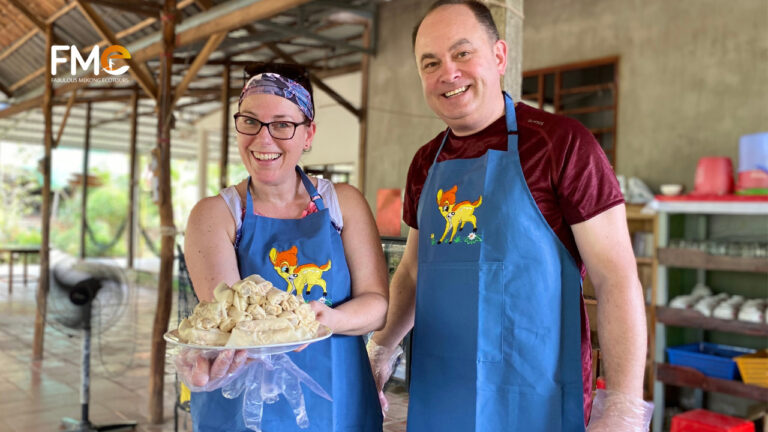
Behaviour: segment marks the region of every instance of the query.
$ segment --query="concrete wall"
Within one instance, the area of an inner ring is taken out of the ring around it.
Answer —
[[[371,59],[369,77],[369,102],[366,167],[367,173],[365,195],[370,203],[375,203],[376,191],[381,188],[403,188],[411,159],[418,149],[446,126],[429,108],[424,100],[412,48],[411,37],[412,29],[432,0],[396,0],[380,5],[377,55]]]
[[[682,183],[691,191],[697,160],[703,156],[716,155],[732,157],[736,169],[738,165],[738,140],[741,135],[768,130],[768,34],[766,27],[768,4],[765,0],[738,0],[725,2],[718,0],[568,0],[530,0],[525,2],[523,71],[615,55],[620,56],[619,73],[619,101],[617,139],[617,173],[641,178],[654,188],[663,183]]]
[[[429,108],[424,99],[412,47],[411,33],[414,26],[434,0],[396,0],[379,5],[379,43],[376,56],[371,61],[369,79],[369,105],[367,171],[365,195],[370,203],[375,203],[376,191],[381,188],[404,188],[408,169],[413,155],[424,144],[436,136],[446,126]],[[500,33],[508,39],[510,53],[520,52],[520,17],[516,13],[522,11],[522,0],[505,0],[491,5]],[[514,73],[517,77],[504,83],[505,88],[514,95],[519,94],[520,82],[520,56],[510,56],[507,71]],[[500,22],[499,17],[506,17],[506,21]],[[503,2],[507,7],[499,6]]]

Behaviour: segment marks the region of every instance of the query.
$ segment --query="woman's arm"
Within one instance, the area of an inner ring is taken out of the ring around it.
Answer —
[[[343,218],[342,240],[351,277],[352,299],[332,309],[318,302],[310,302],[317,315],[318,321],[328,326],[336,333],[351,335],[360,335],[382,328],[385,324],[388,301],[388,282],[386,265],[380,240],[370,208],[361,193],[350,185],[340,184],[335,186]]]
[[[213,301],[213,290],[219,283],[224,282],[230,285],[240,280],[236,256],[234,248],[235,228],[235,222],[224,200],[219,196],[205,198],[197,203],[191,212],[188,220],[185,237],[184,252],[192,283],[198,298],[202,301]]]

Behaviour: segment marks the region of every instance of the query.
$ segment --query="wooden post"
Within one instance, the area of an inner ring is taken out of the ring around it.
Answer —
[[[163,423],[164,368],[165,364],[166,345],[163,335],[168,326],[172,302],[172,273],[174,258],[175,226],[174,225],[170,178],[170,131],[173,121],[171,115],[172,92],[171,81],[173,63],[172,58],[175,42],[176,0],[165,0],[162,13],[163,53],[161,60],[158,120],[158,153],[159,191],[158,202],[161,227],[160,271],[159,275],[157,305],[153,327],[150,366],[150,391],[149,404],[150,422],[154,424]]]
[[[230,72],[230,65],[228,60],[224,66],[222,81],[221,101],[222,103],[221,145],[220,150],[220,181],[219,181],[221,189],[228,187],[228,175],[227,171],[228,159],[229,117],[230,117],[229,102]]]
[[[362,56],[361,67],[361,79],[362,83],[361,88],[361,105],[359,111],[359,136],[358,173],[358,188],[365,194],[366,159],[367,147],[367,124],[369,85],[369,73],[370,55],[364,52]],[[365,28],[363,32],[362,41],[363,47],[367,49],[370,45],[370,24],[365,24]]]
[[[132,109],[131,114],[130,149],[129,161],[130,165],[129,199],[127,249],[127,267],[131,270],[134,266],[134,256],[136,217],[136,189],[137,183],[136,179],[137,167],[137,138],[138,116],[138,89],[134,88],[131,98],[131,105]]]
[[[42,196],[40,271],[40,275],[36,298],[37,303],[33,349],[33,360],[43,360],[44,335],[47,307],[47,296],[49,289],[49,272],[50,264],[49,260],[50,222],[51,205],[50,201],[51,189],[51,158],[53,134],[52,115],[52,104],[53,88],[51,70],[50,54],[53,43],[53,24],[46,24],[46,49],[44,53],[45,59],[45,77],[42,109],[44,117],[44,156],[42,162],[43,185]]]
[[[86,255],[86,241],[87,219],[87,202],[88,182],[89,160],[90,141],[91,113],[92,103],[87,101],[86,108],[85,137],[83,150],[82,175],[82,190],[81,213],[80,247],[80,259],[85,259]]]
[[[207,131],[198,125],[198,147],[197,158],[198,166],[197,164],[198,194],[198,200],[201,200],[207,196],[207,185],[208,177],[207,179],[208,158],[208,142]]]

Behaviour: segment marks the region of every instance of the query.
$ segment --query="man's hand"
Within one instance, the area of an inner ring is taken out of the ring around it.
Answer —
[[[390,348],[379,345],[371,338],[366,346],[379,398],[382,408],[382,413],[388,412],[388,401],[383,392],[383,387],[392,375],[394,364],[398,356],[404,353],[398,344],[394,348]]]
[[[647,432],[653,412],[653,403],[615,391],[598,389],[593,404],[592,412],[587,432]]]

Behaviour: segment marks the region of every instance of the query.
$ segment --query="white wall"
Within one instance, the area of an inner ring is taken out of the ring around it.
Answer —
[[[314,87],[314,93],[317,130],[311,151],[303,155],[301,161],[305,165],[328,164],[354,164],[356,174],[359,150],[359,123],[357,118],[322,91]],[[361,83],[361,72],[356,72],[326,79],[322,81],[342,96],[355,107],[360,107]],[[357,178],[354,173],[349,183],[357,185]]]

